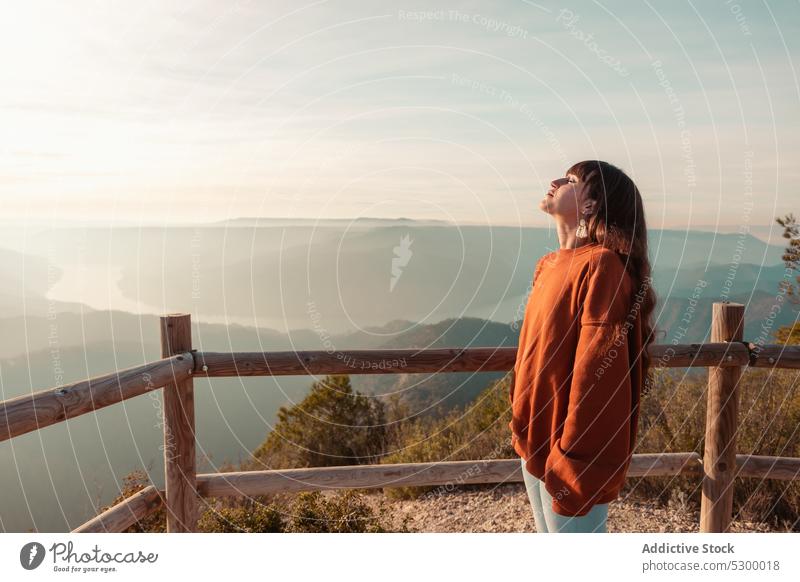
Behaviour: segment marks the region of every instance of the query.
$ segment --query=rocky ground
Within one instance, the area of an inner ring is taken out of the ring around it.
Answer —
[[[407,518],[408,530],[419,532],[535,532],[534,519],[525,488],[522,483],[512,483],[482,490],[455,490],[436,495],[424,496],[416,500],[392,500],[379,493],[367,495],[368,503],[376,508],[382,503],[387,510],[389,518],[397,525]],[[699,531],[699,511],[678,504],[662,507],[637,501],[627,500],[623,496],[610,504],[607,525],[608,532],[671,533]],[[786,531],[765,524],[739,520],[734,520],[731,529],[733,533],[754,532]]]

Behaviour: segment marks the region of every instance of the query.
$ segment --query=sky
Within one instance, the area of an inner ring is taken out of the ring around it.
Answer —
[[[537,207],[550,182],[579,159],[604,159],[627,171],[642,192],[648,228],[764,225],[789,212],[799,213],[800,89],[796,59],[800,49],[800,3],[751,1],[535,2],[514,0],[500,2],[264,1],[199,2],[149,1],[35,1],[4,4],[0,21],[0,221],[82,220],[115,223],[207,222],[237,217],[384,218],[403,217],[496,225],[546,226],[549,219]]]

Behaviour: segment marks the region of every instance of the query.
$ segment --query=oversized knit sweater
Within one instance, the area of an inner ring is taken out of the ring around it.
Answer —
[[[563,249],[544,255],[537,264],[520,334],[518,350],[510,387],[512,446],[525,461],[527,470],[542,481],[553,499],[552,511],[564,516],[583,516],[596,504],[606,503],[617,498],[624,483],[637,433],[642,376],[641,346],[642,338],[637,298],[621,255],[596,243],[590,243],[574,249]]]

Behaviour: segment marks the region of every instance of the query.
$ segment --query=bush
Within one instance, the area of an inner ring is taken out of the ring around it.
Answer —
[[[391,531],[388,521],[387,510],[381,501],[377,515],[364,500],[364,496],[352,490],[344,490],[327,499],[319,491],[303,492],[297,495],[290,511],[290,522],[285,531],[292,532],[329,533],[383,533]],[[398,531],[407,532],[407,516]]]
[[[367,503],[365,495],[354,490],[341,490],[328,496],[315,491],[248,498],[208,498],[200,502],[200,513],[197,524],[197,531],[203,533],[280,533],[287,532],[321,533],[325,532],[358,533],[408,532],[408,516],[397,526],[393,525],[384,501],[380,499],[376,511]],[[166,515],[163,507],[123,531],[127,533],[166,533]],[[147,478],[143,471],[137,470],[125,477],[125,487],[121,495],[112,502],[112,506],[131,496],[147,485]]]
[[[464,408],[456,408],[440,419],[425,417],[409,422],[395,446],[395,451],[382,458],[382,463],[406,463],[507,458],[516,458],[518,454],[512,449],[509,425],[511,414],[508,397],[510,374],[493,383],[480,394],[473,403]],[[434,486],[386,487],[383,492],[390,498],[415,498],[436,488]]]
[[[384,407],[379,400],[353,392],[348,375],[333,375],[313,384],[309,393],[300,403],[289,408],[282,406],[279,410],[277,423],[264,442],[253,454],[253,459],[242,463],[242,470],[261,470],[293,468],[335,466],[376,463],[382,454],[386,445],[386,423]]]
[[[285,525],[282,513],[276,505],[271,503],[266,505],[254,499],[240,499],[231,507],[222,507],[218,509],[207,508],[198,520],[197,527],[197,532],[214,533],[277,533],[285,531]]]

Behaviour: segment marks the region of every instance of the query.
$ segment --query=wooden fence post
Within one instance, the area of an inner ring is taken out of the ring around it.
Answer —
[[[196,532],[198,498],[196,488],[196,465],[193,378],[189,378],[183,381],[166,385],[163,389],[165,486],[166,495],[165,504],[167,526],[167,532]],[[190,314],[169,314],[160,318],[161,332],[162,356],[166,357],[178,353],[188,352],[192,350],[191,323]]]
[[[726,367],[710,366],[709,370],[704,454],[703,458],[704,474],[702,484],[700,532],[727,532],[732,518],[734,476],[736,468],[736,439],[738,415],[739,382],[742,366]],[[741,341],[743,337],[744,317],[744,305],[739,303],[713,302],[711,342]]]

